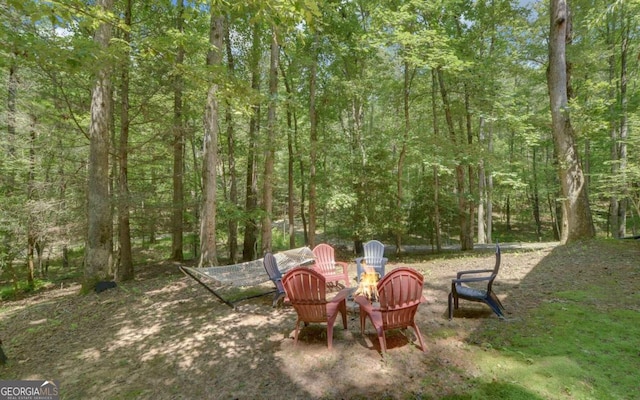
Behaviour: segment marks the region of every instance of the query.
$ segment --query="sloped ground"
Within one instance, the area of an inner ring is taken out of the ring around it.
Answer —
[[[55,289],[24,300],[4,303],[0,309],[0,334],[11,363],[0,367],[0,379],[46,379],[59,381],[63,399],[208,399],[381,398],[400,399],[417,397],[437,398],[450,394],[480,373],[467,357],[472,335],[475,330],[496,328],[508,322],[498,320],[483,304],[463,302],[453,321],[447,320],[447,296],[451,279],[459,269],[492,268],[494,257],[491,252],[475,252],[448,258],[426,261],[413,254],[412,261],[390,263],[388,269],[403,265],[415,268],[425,275],[424,294],[429,301],[420,307],[417,319],[428,349],[424,354],[415,346],[412,332],[392,332],[388,337],[388,354],[382,358],[370,323],[365,337],[360,334],[357,314],[350,312],[348,331],[336,328],[332,352],[326,348],[326,328],[322,325],[306,327],[302,332],[299,344],[294,348],[292,336],[296,313],[290,308],[271,308],[271,296],[244,301],[234,310],[221,303],[194,281],[180,273],[173,263],[141,267],[136,281],[102,293],[79,296],[77,285]],[[500,274],[495,287],[508,311],[508,319],[526,318],[527,311],[546,299],[544,295],[565,286],[595,284],[603,277],[619,286],[620,293],[633,293],[639,277],[640,241],[613,247],[597,241],[589,244],[522,250],[505,250]],[[355,265],[351,265],[352,274],[355,278]],[[612,304],[620,298],[612,295]]]

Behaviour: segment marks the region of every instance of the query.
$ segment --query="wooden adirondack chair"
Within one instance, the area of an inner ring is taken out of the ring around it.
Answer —
[[[388,259],[384,255],[384,244],[376,240],[371,240],[363,245],[364,252],[363,257],[355,258],[357,270],[357,280],[359,283],[361,274],[365,271],[365,267],[374,269],[379,275],[381,279],[385,273],[385,266]]]
[[[306,325],[310,323],[327,323],[327,336],[328,348],[332,349],[333,333],[333,327],[338,314],[342,314],[342,320],[345,331],[347,328],[347,320],[346,299],[351,289],[346,288],[342,290],[331,300],[327,300],[326,295],[326,282],[323,275],[310,268],[301,267],[297,267],[288,271],[284,276],[282,281],[290,303],[297,312],[297,318],[294,335],[294,343],[297,344],[301,321]]]
[[[350,287],[350,282],[348,272],[348,266],[347,262],[335,261],[335,252],[333,247],[327,244],[319,244],[312,250],[315,258],[315,263],[312,268],[323,275],[327,283],[328,284],[337,283],[340,281],[344,281],[346,287]]]
[[[412,327],[419,342],[422,352],[426,351],[422,336],[418,327],[415,322],[415,316],[419,305],[426,300],[422,293],[423,285],[423,277],[419,272],[407,267],[400,267],[393,270],[378,282],[379,305],[373,305],[365,296],[356,296],[355,301],[360,307],[360,316],[361,332],[364,332],[367,315],[376,330],[382,354],[387,351],[385,331],[393,329],[404,329]]]
[[[453,318],[454,309],[458,309],[460,299],[478,302],[483,302],[488,305],[499,318],[504,318],[504,308],[501,302],[492,289],[493,283],[499,271],[501,260],[501,253],[499,245],[497,243],[495,252],[496,258],[494,269],[469,270],[458,272],[456,279],[452,279],[451,288],[448,299],[449,320]],[[486,288],[482,289],[468,286],[469,283],[477,283],[480,282],[486,282]],[[474,277],[462,277],[466,275],[474,275]],[[483,276],[478,276],[478,274],[486,274]]]

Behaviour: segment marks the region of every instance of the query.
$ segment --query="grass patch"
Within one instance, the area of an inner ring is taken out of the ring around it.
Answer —
[[[543,303],[531,316],[523,320],[499,325],[502,329],[480,332],[474,341],[490,343],[493,350],[485,351],[474,347],[474,356],[484,375],[493,381],[517,383],[516,388],[523,388],[535,396],[545,398],[606,399],[635,399],[640,397],[640,386],[637,373],[640,368],[640,315],[637,310],[623,309],[607,309],[598,304],[598,298],[607,298],[607,290],[603,288],[590,288],[586,290],[556,292],[554,297],[561,300]],[[474,390],[477,396],[459,398],[489,398],[487,382],[477,384]],[[498,398],[517,398],[513,397],[493,397]]]

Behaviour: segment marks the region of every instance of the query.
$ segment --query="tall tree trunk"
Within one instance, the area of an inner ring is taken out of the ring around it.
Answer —
[[[468,242],[468,210],[466,205],[465,192],[465,188],[464,169],[460,159],[460,153],[456,157],[456,185],[458,200],[458,214],[460,233],[460,244],[462,250],[467,250]],[[437,68],[437,72],[442,100],[445,111],[445,117],[451,141],[454,147],[458,150],[457,139],[449,99],[444,80],[443,74],[441,68]]]
[[[111,199],[109,191],[109,165],[110,123],[112,112],[112,107],[110,74],[111,68],[106,62],[101,67],[96,78],[92,92],[91,105],[91,119],[89,131],[89,148],[87,202],[88,224],[87,241],[84,262],[84,269],[83,290],[89,291],[97,280],[106,279],[110,266],[112,251],[112,234]],[[99,24],[93,39],[103,52],[107,52],[111,36],[112,27],[108,21],[104,20]],[[97,0],[97,6],[104,14],[108,14],[113,9],[113,0]]]
[[[434,195],[434,219],[435,237],[436,249],[439,253],[442,249],[441,228],[440,216],[439,193],[439,167],[435,162],[433,167],[434,185],[433,191]],[[432,81],[432,89],[431,93],[432,107],[433,130],[436,143],[439,139],[439,133],[437,100],[438,88],[436,69],[431,69]]]
[[[406,158],[407,147],[409,138],[410,124],[410,119],[409,96],[411,84],[411,78],[409,70],[409,63],[405,60],[403,74],[404,78],[403,87],[403,106],[404,122],[402,140],[397,166],[397,179],[396,184],[397,188],[396,209],[396,220],[394,224],[396,252],[396,256],[401,253],[402,236],[403,216],[402,212],[403,196],[403,171]]]
[[[120,252],[119,261],[116,266],[115,277],[116,281],[123,281],[132,280],[134,277],[129,216],[130,212],[130,203],[128,181],[128,156],[129,118],[129,50],[127,50],[123,56],[121,76],[121,107],[119,153],[118,206],[118,230],[119,248]],[[131,0],[126,0],[125,5],[125,24],[127,28],[123,30],[123,39],[128,47],[132,36],[130,31],[132,16],[132,7]]]
[[[554,145],[557,150],[559,165],[559,176],[561,183],[563,199],[563,228],[561,242],[567,243],[586,238],[592,238],[595,234],[587,193],[586,180],[579,159],[575,137],[570,120],[568,98],[569,82],[566,58],[566,43],[571,34],[569,9],[566,0],[551,0],[550,13],[549,67],[547,75],[549,89]]]
[[[312,43],[309,79],[309,108],[310,130],[310,151],[309,186],[309,239],[308,246],[314,248],[315,242],[317,197],[316,190],[316,180],[317,148],[318,144],[317,131],[317,115],[315,103],[316,99],[316,86],[317,62],[317,43],[318,39],[317,34],[315,32]]]
[[[217,265],[216,220],[217,206],[216,202],[217,190],[217,167],[218,157],[217,150],[219,130],[219,104],[218,99],[220,74],[216,71],[209,88],[205,110],[203,150],[203,200],[201,216],[200,239],[200,259],[199,266]],[[216,14],[217,9],[211,8],[210,44],[211,48],[207,56],[207,66],[212,67],[220,66],[222,61],[223,40],[224,30],[224,17]]]
[[[276,132],[277,126],[276,114],[278,87],[278,78],[277,74],[279,51],[279,47],[277,37],[276,27],[272,25],[270,51],[269,88],[269,102],[267,120],[267,136],[265,146],[265,163],[263,179],[263,203],[264,215],[262,219],[262,254],[272,251],[272,225],[273,203],[273,188]]]
[[[287,134],[287,148],[288,154],[287,167],[287,174],[288,178],[287,183],[287,187],[288,199],[287,203],[289,248],[295,248],[296,244],[295,237],[295,202],[294,171],[295,161],[293,128],[293,117],[296,109],[291,104],[291,100],[293,99],[293,95],[290,82],[288,80],[286,71],[281,61],[279,64],[283,79],[283,81],[287,95],[286,110]]]
[[[180,43],[177,47],[176,52],[176,58],[174,66],[174,70],[178,72],[174,76],[174,86],[173,90],[174,96],[173,119],[173,172],[172,176],[173,190],[172,213],[172,221],[171,226],[172,236],[171,259],[175,261],[181,261],[185,258],[183,253],[184,209],[184,142],[183,101],[184,79],[180,71],[184,62],[185,52],[184,46]],[[184,0],[177,0],[176,28],[181,34],[184,33]]]
[[[11,59],[9,67],[7,103],[7,122],[8,144],[8,154],[9,158],[13,158],[15,155],[16,127],[17,123],[17,107],[16,109],[18,86],[18,69],[15,60]],[[7,177],[7,186],[11,193],[15,188],[15,176],[12,170]]]
[[[481,159],[478,168],[478,197],[477,220],[477,240],[479,244],[483,244],[487,243],[486,232],[486,228],[485,205],[487,201],[485,168],[484,159]],[[479,140],[481,147],[485,141],[485,118],[481,116],[479,124]]]
[[[260,125],[260,100],[258,100],[260,88],[260,53],[261,49],[259,24],[254,24],[252,35],[252,47],[250,60],[251,80],[251,87],[256,99],[252,107],[252,112],[249,125],[249,131],[247,157],[247,169],[245,191],[246,193],[245,204],[246,219],[244,231],[243,246],[243,261],[249,261],[257,258],[257,231],[258,227],[255,215],[257,207],[257,163],[256,159],[257,145],[257,139],[259,135]]]
[[[474,232],[473,225],[475,218],[475,209],[474,192],[477,188],[475,181],[475,172],[472,164],[470,163],[468,167],[468,192],[466,204],[466,212],[465,214],[467,230],[464,242],[461,246],[461,250],[473,250],[474,244]],[[469,89],[468,90],[468,85],[465,81],[464,86],[465,118],[467,138],[467,143],[470,149],[473,143],[472,120]]]
[[[532,150],[533,151],[532,160],[532,190],[531,190],[533,213],[534,220],[536,227],[536,233],[538,242],[542,242],[542,225],[540,213],[539,189],[538,186],[537,159],[537,147],[534,146]]]
[[[229,184],[229,201],[235,210],[238,204],[237,171],[235,157],[235,136],[231,105],[228,101],[225,115],[225,119],[227,127],[227,148],[228,152]],[[234,216],[238,214],[235,212],[233,217],[229,218],[228,227],[228,239],[229,257],[231,264],[236,264],[238,256],[238,219]],[[225,25],[225,39],[228,71],[231,78],[235,75],[235,65],[231,45],[229,29],[230,20]]]
[[[628,70],[627,62],[629,46],[629,33],[631,21],[626,13],[626,9],[623,4],[622,9],[622,29],[620,59],[620,130],[619,161],[619,170],[621,177],[622,184],[621,193],[621,198],[619,202],[617,224],[616,228],[617,232],[617,237],[622,237],[626,236],[626,220],[628,197],[627,180],[626,176],[627,170],[627,141],[629,132],[628,115],[628,98],[627,94],[628,82]]]
[[[37,244],[37,233],[35,223],[36,215],[31,211],[28,216],[27,227],[27,281],[29,288],[34,289],[35,287],[35,277],[34,254]],[[31,123],[30,130],[29,153],[29,169],[27,185],[27,201],[31,201],[35,200],[34,196],[36,191],[35,184],[36,154],[35,150],[36,134],[35,125],[36,123],[34,115],[30,115]]]

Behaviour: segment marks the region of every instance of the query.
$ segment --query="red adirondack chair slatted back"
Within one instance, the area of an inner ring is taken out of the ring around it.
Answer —
[[[290,303],[296,310],[301,320],[308,322],[327,322],[327,317],[326,284],[323,276],[319,273],[311,269],[305,268],[296,268],[285,275],[283,282]]]
[[[414,322],[418,307],[425,299],[422,294],[423,282],[423,276],[415,270],[405,267],[400,267],[393,270],[379,281],[377,286],[379,297],[379,304],[371,303],[365,296],[356,296],[355,301],[360,306],[360,316],[361,332],[364,333],[366,318],[368,316],[376,330],[382,353],[386,353],[386,341],[385,330],[413,327],[423,353],[426,349],[418,325]]]
[[[396,268],[393,273],[387,275],[378,283],[379,301],[380,304],[379,309],[381,313],[385,329],[405,328],[413,324],[414,318],[422,299],[423,278],[417,271],[407,268]]]
[[[297,267],[287,272],[283,278],[283,283],[288,296],[290,304],[295,308],[298,316],[295,329],[294,338],[296,344],[301,322],[308,323],[327,323],[327,340],[329,349],[332,349],[333,331],[333,327],[338,314],[342,314],[342,321],[344,329],[347,329],[347,321],[346,298],[350,292],[348,288],[343,289],[328,302],[326,298],[326,282],[324,276],[318,272],[312,269],[303,267]]]

